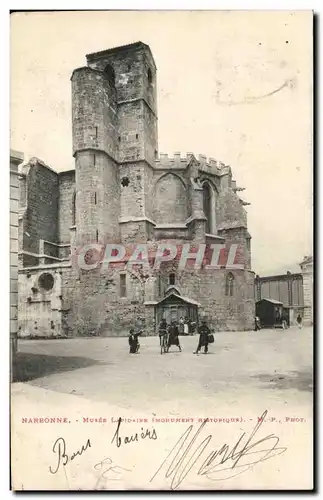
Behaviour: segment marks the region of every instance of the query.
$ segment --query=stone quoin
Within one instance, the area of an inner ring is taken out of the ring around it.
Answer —
[[[157,109],[157,69],[149,46],[140,42],[86,55],[87,65],[74,70],[71,77],[73,154],[75,161],[75,170],[57,172],[35,157],[20,166],[19,238],[19,336],[49,337],[88,335],[125,336],[131,327],[142,326],[147,335],[153,335],[161,318],[166,317],[168,321],[187,316],[194,322],[206,317],[215,330],[248,330],[253,328],[255,311],[254,274],[251,269],[251,238],[247,226],[246,203],[236,194],[241,190],[233,179],[231,167],[220,161],[189,153],[170,156],[158,152]],[[176,259],[162,262],[158,269],[135,266],[123,270],[115,266],[98,266],[92,269],[83,269],[78,265],[77,256],[86,245],[96,244],[105,247],[111,243],[120,245],[146,244],[149,252],[155,252],[159,245],[189,245],[188,252],[195,252],[199,245],[222,245],[226,250],[237,244],[239,268],[228,269],[225,264],[211,272],[204,267],[186,266],[181,270]]]

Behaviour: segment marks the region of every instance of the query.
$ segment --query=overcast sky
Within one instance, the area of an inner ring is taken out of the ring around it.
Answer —
[[[252,238],[252,265],[255,272],[262,275],[299,269],[297,263],[312,252],[312,16],[310,12],[216,12],[152,12],[107,12],[15,13],[11,18],[11,148],[25,153],[26,157],[37,156],[58,171],[73,168],[71,121],[71,88],[70,79],[73,69],[86,64],[85,54],[141,40],[150,46],[158,68],[157,81],[159,126],[159,152],[171,154],[175,152],[203,154],[231,165],[237,184],[247,189],[240,196],[252,205],[247,207],[249,227]]]

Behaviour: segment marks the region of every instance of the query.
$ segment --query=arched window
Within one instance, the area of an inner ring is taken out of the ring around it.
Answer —
[[[225,292],[226,296],[233,296],[234,294],[234,277],[232,273],[228,273],[226,277],[226,287]]]
[[[212,226],[212,193],[210,185],[206,182],[203,185],[203,210],[205,215],[207,219],[206,224],[206,233],[211,234],[213,229]]]
[[[152,76],[152,72],[150,68],[149,68],[147,72],[148,81],[151,85],[153,77]]]
[[[75,226],[76,224],[76,191],[74,191],[72,201],[72,226]]]
[[[114,86],[115,84],[115,72],[113,67],[109,64],[105,67],[105,68],[104,72],[106,77],[110,83],[110,84]]]
[[[170,273],[169,278],[169,285],[175,285],[175,281],[176,277],[175,278],[175,273]]]

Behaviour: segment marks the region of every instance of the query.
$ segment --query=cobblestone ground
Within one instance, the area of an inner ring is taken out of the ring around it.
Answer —
[[[210,345],[209,354],[193,355],[199,336],[180,337],[183,353],[173,346],[167,355],[160,355],[158,337],[145,337],[140,340],[141,345],[140,354],[130,356],[126,338],[81,338],[65,340],[20,340],[19,345],[19,355],[22,362],[20,381],[57,392],[82,396],[93,401],[106,401],[121,408],[148,410],[163,403],[169,408],[177,409],[192,408],[193,404],[205,411],[215,400],[231,404],[241,400],[275,402],[310,409],[312,402],[312,367],[313,337],[312,328],[291,328],[287,330],[263,330],[256,332],[217,332],[215,343]]]

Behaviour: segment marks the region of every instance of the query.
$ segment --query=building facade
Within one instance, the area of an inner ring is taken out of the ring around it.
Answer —
[[[172,157],[158,153],[157,110],[157,70],[150,48],[139,41],[133,44],[87,55],[87,65],[75,70],[71,76],[72,94],[72,114],[74,170],[57,173],[35,157],[20,166],[19,251],[19,331],[21,336],[85,335],[91,332],[101,335],[124,335],[136,321],[144,323],[146,334],[154,334],[161,316],[170,320],[189,315],[193,320],[205,314],[214,328],[225,330],[243,330],[252,328],[254,323],[254,274],[251,269],[251,238],[247,228],[246,204],[238,195],[239,188],[233,179],[231,168],[223,163],[200,155],[175,153]],[[224,264],[211,271],[205,267],[178,269],[178,261],[165,262],[160,270],[130,270],[122,264],[106,268],[100,264],[91,270],[79,268],[77,256],[85,245],[105,245],[115,243],[126,245],[147,244],[152,254],[162,242],[171,243],[182,249],[184,244],[199,245],[222,244],[226,253],[233,244],[238,246],[240,268],[228,270]]]
[[[255,279],[255,296],[257,302],[264,299],[269,299],[275,301],[281,302],[284,308],[288,309],[289,313],[289,321],[290,325],[295,325],[297,316],[300,314],[303,319],[303,325],[313,325],[313,261],[312,257],[305,257],[300,265],[301,269],[301,273],[294,273],[288,272],[285,274],[279,275],[265,276],[261,277],[257,275]]]
[[[300,264],[303,280],[304,307],[303,321],[305,325],[313,325],[313,256],[305,256],[303,260]]]
[[[19,192],[18,166],[23,160],[23,154],[12,149],[10,152],[10,348],[11,370],[11,380],[15,380],[15,372],[16,366],[15,362],[17,351],[18,317],[18,222]]]

